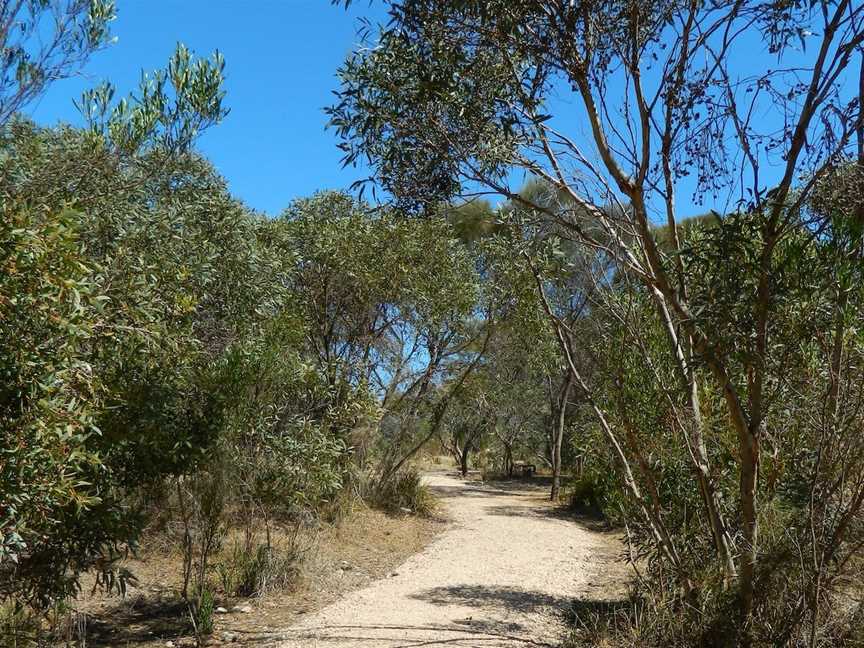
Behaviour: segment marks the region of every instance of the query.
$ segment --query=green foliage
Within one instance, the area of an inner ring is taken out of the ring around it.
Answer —
[[[569,499],[569,505],[571,509],[580,512],[586,512],[592,514],[603,514],[604,510],[601,499],[605,490],[598,483],[597,478],[593,475],[584,475],[568,485],[567,492]]]
[[[721,221],[721,216],[715,212],[708,213],[683,219],[675,223],[679,239],[689,240],[701,230],[705,230],[720,225]],[[674,253],[674,247],[672,239],[672,233],[668,225],[664,225],[655,229],[653,233],[661,249],[668,253]]]
[[[76,105],[89,125],[92,133],[101,136],[125,155],[136,152],[146,145],[158,149],[164,154],[171,155],[186,151],[203,130],[221,121],[229,113],[223,106],[224,59],[217,50],[212,56],[212,60],[194,58],[192,54],[182,43],[179,43],[166,68],[142,76],[137,94],[113,104],[115,88],[107,82],[85,92]]]
[[[474,242],[498,233],[502,232],[502,225],[498,220],[494,210],[489,202],[484,200],[470,200],[446,209],[444,215],[452,225],[457,236],[464,241]]]
[[[861,531],[854,505],[831,486],[861,473],[859,431],[848,410],[838,409],[836,420],[826,415],[826,398],[835,379],[843,393],[834,406],[857,409],[858,397],[851,394],[861,380],[851,368],[862,351],[856,316],[850,316],[850,307],[860,313],[862,293],[844,280],[859,271],[855,239],[828,235],[815,242],[807,227],[794,223],[771,255],[770,354],[764,358],[766,424],[772,432],[765,436],[761,483],[758,490],[761,558],[754,636],[766,646],[798,641],[809,631],[802,619],[802,596],[835,567],[820,568],[796,558],[805,545],[809,552],[834,551],[811,535],[838,533],[829,517],[847,515],[849,538],[835,545],[838,552],[848,556],[848,579],[860,573],[852,556]],[[650,529],[621,482],[617,457],[605,451],[591,453],[586,460],[585,473],[607,477],[594,485],[606,513],[626,519],[635,555],[649,559],[644,607],[638,618],[618,619],[614,629],[604,629],[601,640],[641,646],[692,645],[694,635],[705,645],[722,645],[731,637],[740,637],[740,627],[731,622],[738,604],[718,574],[710,528],[699,514],[704,498],[692,476],[690,449],[673,426],[677,408],[687,407],[674,386],[679,380],[649,295],[616,291],[591,316],[608,341],[595,355],[601,370],[595,374],[594,391],[634,457],[642,456],[647,464],[636,475],[643,492],[654,490],[663,507],[663,524],[673,536],[686,572],[699,586],[693,615],[668,615],[662,599],[673,586],[656,566],[663,563]],[[713,488],[719,489],[722,515],[736,525],[741,512],[735,502],[739,486],[737,437],[729,425],[722,391],[712,383],[705,356],[727,351],[722,360],[732,376],[747,377],[760,357],[754,338],[754,304],[758,298],[759,254],[765,233],[759,213],[732,213],[709,227],[693,226],[686,231],[682,259],[697,326],[714,332],[717,347],[701,353],[696,371]],[[831,645],[850,628],[852,610],[840,606],[821,608],[816,636],[823,645]],[[849,363],[829,369],[838,329],[842,335],[844,353]],[[600,637],[582,631],[580,642],[601,641]],[[836,590],[821,596],[842,596]]]
[[[476,266],[467,246],[455,237],[454,229],[442,221],[407,220],[391,210],[375,210],[342,194],[326,192],[293,203],[280,219],[288,236],[284,250],[296,260],[296,270],[291,284],[305,327],[304,346],[309,349],[318,371],[324,375],[337,403],[344,400],[349,385],[368,389],[377,399],[378,408],[366,408],[365,416],[353,427],[350,440],[359,469],[387,473],[423,445],[421,439],[434,436],[436,413],[444,410],[449,389],[437,387],[465,368],[476,355],[483,330],[478,311],[488,297],[481,289]]]
[[[0,23],[4,26],[0,35],[0,48],[4,52],[0,64],[0,125],[4,125],[11,116],[39,96],[50,82],[77,74],[92,53],[109,43],[111,39],[109,24],[115,17],[114,2],[110,0],[41,0],[37,2],[5,2],[0,5]]]
[[[415,468],[406,468],[375,490],[375,503],[385,509],[394,513],[407,512],[426,517],[432,516],[437,508],[437,502],[430,490],[423,482],[421,474]]]
[[[5,432],[0,471],[4,487],[0,496],[0,561],[6,572],[4,595],[9,593],[9,568],[19,573],[27,595],[37,595],[42,588],[69,588],[62,569],[63,555],[54,555],[52,547],[39,546],[42,540],[75,521],[80,511],[103,504],[105,496],[99,494],[103,479],[100,456],[91,443],[100,434],[95,418],[103,392],[88,360],[88,347],[102,319],[104,300],[96,284],[93,266],[87,264],[79,237],[77,214],[68,209],[58,212],[4,201],[0,250],[0,327],[5,340],[16,341],[0,348],[0,424]],[[74,541],[82,551],[91,550],[112,533],[110,518],[103,520],[105,529],[96,530],[94,536],[76,534]],[[33,568],[27,561],[35,552],[40,552],[50,564]]]
[[[514,69],[521,69],[523,60],[505,60],[493,48],[479,47],[418,14],[419,23],[426,25],[419,43],[407,39],[399,28],[383,30],[376,46],[359,50],[350,56],[339,71],[342,82],[338,103],[328,109],[331,125],[343,138],[344,164],[352,164],[363,156],[372,161],[383,187],[397,199],[402,207],[417,211],[439,203],[445,203],[461,192],[460,166],[466,157],[480,168],[502,179],[506,174],[506,163],[518,149],[519,133],[512,127],[521,120],[515,109],[519,102],[519,90],[506,82]],[[410,9],[394,3],[392,26],[401,20],[414,25]],[[422,129],[418,126],[424,122],[444,125],[441,129]],[[483,70],[482,76],[471,74],[475,70]]]
[[[314,321],[324,307],[336,308],[334,325],[336,335],[351,342],[376,326],[375,317],[383,310],[394,309],[402,318],[432,325],[470,311],[477,301],[476,285],[472,278],[471,260],[446,224],[435,221],[408,221],[391,211],[370,212],[369,207],[343,194],[325,192],[292,204],[281,217],[288,223],[294,253],[300,261],[296,290],[302,297],[307,316]],[[330,303],[322,302],[326,293]]]
[[[218,565],[221,582],[226,594],[244,597],[263,596],[270,593],[286,590],[295,584],[300,574],[300,565],[303,558],[302,554],[296,547],[282,548],[261,544],[251,549],[236,542],[226,560]]]
[[[0,603],[0,646],[12,648],[37,648],[40,634],[41,619],[33,611],[16,600],[7,600]]]
[[[197,637],[206,637],[213,633],[214,627],[214,619],[215,603],[212,591],[205,587],[195,595],[197,602],[192,613],[194,616],[194,625]]]
[[[17,202],[4,201],[2,303],[4,333],[20,343],[2,348],[3,416],[8,443],[4,443],[4,477],[3,570],[17,576],[5,582],[40,602],[74,588],[76,574],[119,543],[133,542],[143,521],[139,507],[127,499],[167,475],[190,471],[207,448],[214,446],[224,416],[223,398],[207,384],[213,365],[233,339],[276,311],[284,294],[278,257],[260,253],[259,240],[267,229],[228,197],[220,180],[196,159],[183,159],[154,171],[147,159],[119,167],[106,149],[73,130],[41,131],[19,122],[6,135],[1,173],[3,195],[19,197]]]
[[[107,565],[124,546],[133,546],[147,517],[139,495],[162,484],[176,484],[186,530],[187,578],[202,589],[208,561],[234,509],[251,529],[258,517],[305,520],[342,492],[354,470],[350,449],[379,408],[368,382],[390,362],[406,360],[391,342],[411,327],[419,337],[445,325],[457,331],[477,303],[476,283],[463,281],[470,272],[470,258],[443,225],[403,222],[392,216],[369,218],[366,207],[333,193],[294,206],[285,219],[259,220],[228,196],[223,183],[204,162],[190,155],[165,159],[162,151],[144,152],[118,165],[112,150],[91,135],[70,129],[41,130],[19,121],[5,133],[0,178],[5,195],[27,197],[19,204],[5,201],[2,295],[4,333],[22,343],[3,349],[3,418],[15,442],[4,444],[4,476],[3,569],[12,593],[41,604],[74,591],[79,572],[94,565]],[[398,503],[425,513],[429,496],[422,488],[409,489],[401,480],[407,495]],[[318,315],[330,323],[326,347],[319,346]]]
[[[208,163],[189,151],[197,134],[225,117],[223,59],[197,60],[181,44],[164,70],[143,76],[138,96],[116,102],[110,84],[85,93],[79,106],[90,128],[39,129],[9,113],[107,41],[110,2],[45,2],[19,4],[20,43],[6,29],[0,80],[0,335],[0,427],[0,591],[13,625],[26,626],[24,603],[44,609],[76,591],[79,573],[93,568],[102,584],[122,590],[131,576],[118,562],[133,547],[147,519],[146,493],[159,491],[182,525],[184,588],[198,635],[213,631],[210,565],[234,525],[245,537],[218,566],[225,591],[250,597],[288,586],[297,578],[301,553],[271,544],[271,528],[304,528],[362,486],[387,511],[432,515],[436,502],[409,460],[436,436],[458,456],[510,473],[517,457],[556,461],[554,430],[566,429],[565,460],[582,472],[570,489],[571,502],[626,525],[631,552],[642,572],[630,607],[587,611],[576,640],[641,645],[796,644],[827,645],[852,639],[860,612],[836,604],[861,575],[862,515],[862,235],[859,165],[839,164],[815,180],[813,193],[739,211],[688,219],[676,229],[649,226],[646,186],[657,187],[664,166],[649,158],[636,174],[624,168],[640,156],[597,136],[608,116],[595,114],[592,127],[608,177],[565,136],[550,130],[542,101],[565,80],[585,98],[606,101],[610,72],[632,64],[618,46],[636,38],[638,52],[652,52],[677,8],[661,4],[624,12],[614,4],[579,13],[562,5],[560,23],[535,2],[451,2],[395,2],[378,44],[351,56],[341,70],[343,87],[330,114],[350,164],[366,155],[397,206],[424,219],[331,191],[294,201],[278,219],[263,219],[236,201]],[[695,152],[676,137],[704,143],[724,134],[726,125],[697,138],[687,113],[725,82],[709,76],[683,80],[694,101],[659,92],[675,123],[670,142],[686,159],[672,160],[671,181],[697,167],[700,187],[717,187],[725,152]],[[30,51],[44,11],[67,17],[53,36],[66,59]],[[563,177],[571,164],[594,176],[612,206],[594,207]],[[455,197],[478,184],[511,200],[495,210],[485,201],[458,202]],[[535,176],[515,197],[507,186],[513,164]],[[730,585],[753,566],[753,605]],[[759,476],[750,502],[743,471],[750,452]],[[742,13],[765,21],[773,10],[760,5]],[[784,28],[774,24],[772,48],[783,47]],[[613,202],[608,187],[619,187],[630,204]],[[583,13],[603,27],[580,32]]]
[[[348,468],[348,434],[354,423],[371,405],[364,391],[345,386],[338,397],[313,366],[304,362],[299,354],[302,324],[288,314],[271,321],[257,333],[232,346],[216,366],[210,382],[212,391],[222,394],[226,417],[218,451],[218,460],[241,500],[256,508],[297,515],[316,508],[340,490]]]

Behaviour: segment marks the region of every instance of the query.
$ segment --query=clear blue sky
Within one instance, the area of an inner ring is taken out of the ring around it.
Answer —
[[[384,19],[382,3],[356,0],[349,11],[323,0],[117,0],[118,18],[111,29],[119,42],[94,56],[80,76],[53,84],[43,98],[27,110],[37,122],[48,125],[61,121],[82,122],[72,102],[85,89],[108,78],[123,96],[137,86],[141,71],[164,67],[179,40],[203,57],[218,48],[226,59],[226,105],[232,110],[224,122],[205,133],[197,145],[228,181],[232,193],[252,207],[275,216],[293,200],[321,189],[345,189],[354,181],[370,175],[368,169],[342,168],[335,133],[324,129],[327,119],[322,109],[334,101],[332,92],[337,86],[336,69],[359,42],[356,32],[360,15],[376,21]],[[698,214],[710,206],[722,211],[735,206],[724,202],[694,200],[692,178],[680,182],[678,201],[680,214]],[[735,62],[742,75],[760,73],[777,62],[767,54],[758,32],[751,34],[753,58]],[[585,131],[587,127],[570,100],[564,97],[553,108],[566,121],[567,131]],[[775,109],[759,116],[760,126],[768,130],[778,129],[783,115]],[[763,180],[769,183],[780,167],[766,163]],[[510,179],[514,186],[520,186],[523,176],[520,172]]]
[[[55,83],[39,102],[26,110],[37,122],[47,125],[62,121],[80,124],[80,117],[71,102],[85,89],[105,79],[112,81],[123,96],[137,86],[141,71],[164,67],[179,40],[203,57],[218,48],[226,58],[226,105],[232,110],[224,122],[203,135],[198,147],[228,180],[232,193],[254,208],[276,215],[293,199],[324,188],[341,189],[369,173],[361,169],[341,168],[336,135],[324,129],[327,120],[322,108],[333,101],[332,91],[337,87],[336,68],[358,42],[356,17],[380,15],[381,7],[358,0],[348,12],[323,0],[117,0],[118,17],[111,27],[119,42],[94,56],[79,77]]]

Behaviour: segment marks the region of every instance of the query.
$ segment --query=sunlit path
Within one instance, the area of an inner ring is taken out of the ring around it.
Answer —
[[[619,549],[610,536],[589,530],[570,520],[557,516],[538,489],[516,485],[505,488],[487,486],[436,473],[427,477],[453,521],[453,526],[425,551],[409,559],[392,575],[350,595],[291,629],[283,646],[369,646],[393,648],[404,646],[554,646],[565,629],[562,616],[572,599],[581,596],[603,598],[609,595],[610,571],[623,569],[617,561]],[[602,572],[604,585],[594,585]]]

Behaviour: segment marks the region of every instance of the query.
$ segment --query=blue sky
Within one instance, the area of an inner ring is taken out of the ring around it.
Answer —
[[[383,3],[355,0],[348,11],[324,0],[117,0],[118,18],[111,29],[119,41],[93,57],[81,75],[54,84],[41,99],[27,110],[37,122],[48,125],[63,121],[80,124],[81,119],[72,103],[86,89],[105,79],[112,81],[123,96],[137,86],[141,71],[164,67],[179,40],[203,57],[218,48],[226,58],[226,105],[232,110],[224,122],[205,133],[197,145],[227,180],[233,194],[254,208],[275,216],[294,199],[322,189],[343,189],[370,173],[367,169],[342,168],[335,133],[324,129],[327,119],[322,109],[334,101],[332,92],[337,86],[336,69],[360,41],[356,32],[360,15],[376,20],[383,19]],[[744,47],[754,55],[735,62],[736,74],[759,74],[777,62],[767,55],[760,33],[750,33]],[[713,207],[721,211],[735,207],[727,201],[707,199],[703,204],[693,195],[694,181],[686,179],[679,184],[678,201],[679,214],[692,215]],[[588,139],[587,127],[571,97],[553,98],[552,111],[572,135]],[[770,107],[758,119],[760,127],[770,132],[780,127],[781,113]],[[765,181],[770,182],[781,167],[766,160]],[[524,176],[521,172],[510,179],[515,188],[522,184]]]
[[[232,193],[254,208],[276,215],[293,199],[326,188],[347,188],[353,181],[368,174],[361,169],[342,169],[335,134],[324,129],[327,120],[322,108],[333,101],[332,91],[337,87],[336,69],[357,43],[357,16],[381,14],[380,6],[358,0],[349,12],[324,0],[258,0],[243,2],[228,0],[117,0],[118,16],[111,29],[119,42],[92,57],[81,76],[55,83],[40,101],[26,110],[37,122],[47,125],[62,121],[78,124],[82,120],[71,102],[85,89],[105,79],[112,81],[123,96],[137,86],[141,71],[164,67],[179,40],[203,57],[218,48],[226,58],[226,105],[232,110],[224,122],[203,135],[198,146],[228,180]]]

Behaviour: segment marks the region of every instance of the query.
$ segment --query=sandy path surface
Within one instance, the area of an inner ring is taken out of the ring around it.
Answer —
[[[282,647],[357,647],[388,648],[425,646],[555,646],[565,629],[561,614],[575,597],[604,599],[624,571],[618,560],[620,548],[608,534],[599,533],[557,516],[544,500],[545,491],[517,484],[507,490],[436,473],[425,478],[440,497],[453,524],[424,551],[408,559],[395,573],[343,598],[287,630]]]

